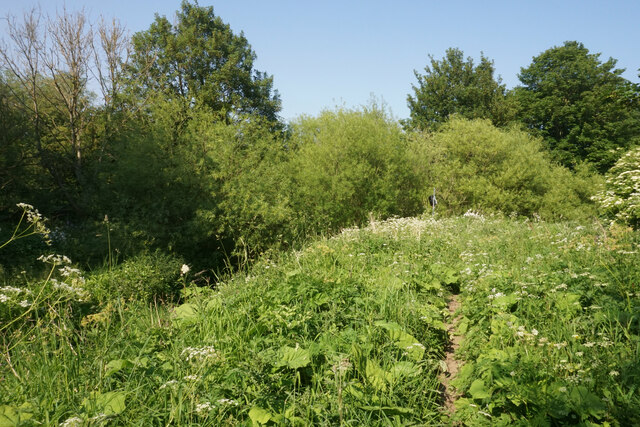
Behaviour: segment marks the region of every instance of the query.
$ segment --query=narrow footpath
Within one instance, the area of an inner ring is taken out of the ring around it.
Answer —
[[[446,371],[441,373],[440,380],[444,387],[444,408],[447,413],[452,415],[455,411],[455,402],[459,396],[451,385],[451,381],[456,377],[460,367],[460,362],[454,358],[455,353],[459,347],[463,337],[456,334],[456,328],[461,316],[453,317],[460,306],[459,295],[453,294],[448,303],[448,308],[449,314],[446,326],[449,339],[449,343],[446,349],[444,361],[446,365]]]

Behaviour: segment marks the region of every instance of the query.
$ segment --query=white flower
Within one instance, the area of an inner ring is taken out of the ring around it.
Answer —
[[[185,264],[183,264],[180,271],[181,271],[181,275],[186,275],[190,270],[189,266]]]
[[[83,426],[84,422],[84,420],[83,419],[76,416],[76,417],[69,418],[63,422],[58,425],[61,427],[70,427]]]
[[[197,404],[195,409],[197,413],[203,415],[201,414],[206,413],[212,410],[213,409],[213,405],[209,402],[205,402],[203,403]]]
[[[218,400],[217,399],[217,403],[223,405],[238,406],[238,402],[234,400],[230,399],[223,398]]]
[[[558,390],[560,392],[565,393],[567,392],[567,388],[565,387],[559,387]]]
[[[612,377],[620,375],[619,374],[619,372],[614,370],[613,370],[609,372],[609,375],[612,376]]]
[[[168,387],[172,387],[172,386],[177,384],[177,380],[170,380],[159,387],[159,389],[163,389]]]
[[[185,376],[184,379],[190,381],[197,381],[199,378],[199,376],[195,375],[187,375],[189,376]]]
[[[220,354],[217,351],[213,346],[206,346],[201,348],[188,347],[184,349],[181,353],[182,357],[186,355],[186,361],[195,360],[209,360],[207,359],[217,360],[221,358]]]
[[[535,328],[531,330],[532,335],[537,336],[539,334],[538,330],[536,330]]]

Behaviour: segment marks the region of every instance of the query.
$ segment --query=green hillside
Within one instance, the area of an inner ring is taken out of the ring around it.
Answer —
[[[640,401],[637,391],[640,377],[638,233],[624,228],[533,222],[525,218],[485,217],[472,212],[450,219],[414,218],[373,221],[365,228],[346,229],[334,237],[313,242],[300,250],[258,260],[249,270],[224,278],[215,289],[189,283],[197,277],[183,266],[181,301],[171,305],[116,297],[96,305],[86,296],[120,273],[116,269],[87,273],[83,284],[79,272],[71,272],[74,286],[60,287],[53,279],[72,270],[55,261],[48,282],[29,282],[21,289],[2,288],[3,299],[16,302],[16,311],[2,311],[4,348],[0,386],[2,400],[0,425],[447,425],[458,420],[465,425],[555,424],[632,425],[640,422]],[[440,384],[450,337],[446,331],[454,316],[463,342],[456,355],[461,367],[449,391]],[[447,300],[456,293],[462,304],[458,313],[448,313]],[[455,412],[443,408],[445,393],[456,394]],[[149,260],[128,267],[131,277],[149,267]],[[18,314],[17,308],[24,295],[30,306]]]

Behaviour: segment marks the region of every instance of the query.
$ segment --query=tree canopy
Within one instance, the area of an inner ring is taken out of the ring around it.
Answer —
[[[272,88],[273,78],[253,68],[256,55],[242,32],[238,36],[215,14],[212,6],[205,7],[184,0],[176,16],[176,23],[172,24],[166,17],[156,15],[155,21],[148,30],[136,33],[132,39],[133,49],[130,72],[144,95],[150,92],[161,93],[167,100],[180,102],[184,109],[199,105],[221,113],[228,119],[238,115],[253,114],[275,121],[281,108],[279,96]]]
[[[481,118],[487,118],[497,125],[502,125],[507,121],[508,109],[505,103],[505,87],[501,82],[500,77],[494,78],[495,69],[492,61],[482,55],[479,64],[475,65],[471,56],[464,60],[462,51],[456,48],[448,48],[443,60],[437,60],[429,54],[431,65],[426,65],[424,76],[414,70],[415,75],[418,80],[418,86],[412,85],[414,96],[408,95],[408,103],[410,110],[410,126],[422,129],[433,129],[448,119],[450,115],[455,114],[461,117],[470,119]]]
[[[529,128],[542,136],[557,161],[571,167],[582,161],[588,161],[602,172],[610,168],[624,151],[638,141],[640,134],[640,116],[638,87],[620,76],[624,69],[615,69],[616,59],[610,58],[604,62],[600,61],[599,54],[593,54],[580,42],[570,41],[559,47],[553,47],[536,56],[528,67],[522,69],[519,78],[522,83],[515,91],[519,106],[519,118]]]

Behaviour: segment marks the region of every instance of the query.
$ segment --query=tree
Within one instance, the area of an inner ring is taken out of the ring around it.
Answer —
[[[137,33],[133,36],[133,51],[131,59],[130,73],[134,80],[133,85],[138,88],[141,95],[160,94],[165,100],[178,104],[183,116],[194,106],[205,106],[223,115],[228,121],[245,114],[255,114],[275,121],[280,108],[280,101],[277,92],[272,91],[273,79],[264,73],[254,70],[253,65],[256,55],[242,33],[235,35],[231,30],[230,26],[214,15],[213,7],[201,7],[184,0],[177,14],[176,24],[171,24],[167,18],[158,16],[148,30]],[[184,120],[176,126],[185,125]]]
[[[519,118],[530,129],[542,137],[557,161],[569,167],[573,167],[583,160],[594,165],[601,173],[612,166],[622,153],[639,140],[640,134],[640,94],[637,86],[620,76],[624,69],[615,69],[616,60],[610,57],[605,63],[599,60],[600,54],[591,54],[583,44],[575,41],[567,41],[562,46],[550,48],[533,59],[530,66],[522,69],[519,78],[522,83],[515,91],[519,106]]]
[[[488,118],[496,125],[500,126],[509,121],[509,108],[505,96],[505,87],[501,82],[500,77],[494,79],[495,70],[492,61],[481,55],[480,63],[474,66],[474,60],[469,56],[465,62],[462,51],[456,48],[448,48],[444,58],[439,61],[429,54],[431,66],[426,66],[424,76],[414,71],[419,86],[412,85],[414,96],[408,95],[408,103],[410,110],[410,126],[423,129],[434,129],[447,120],[451,114],[456,114],[467,119]]]

